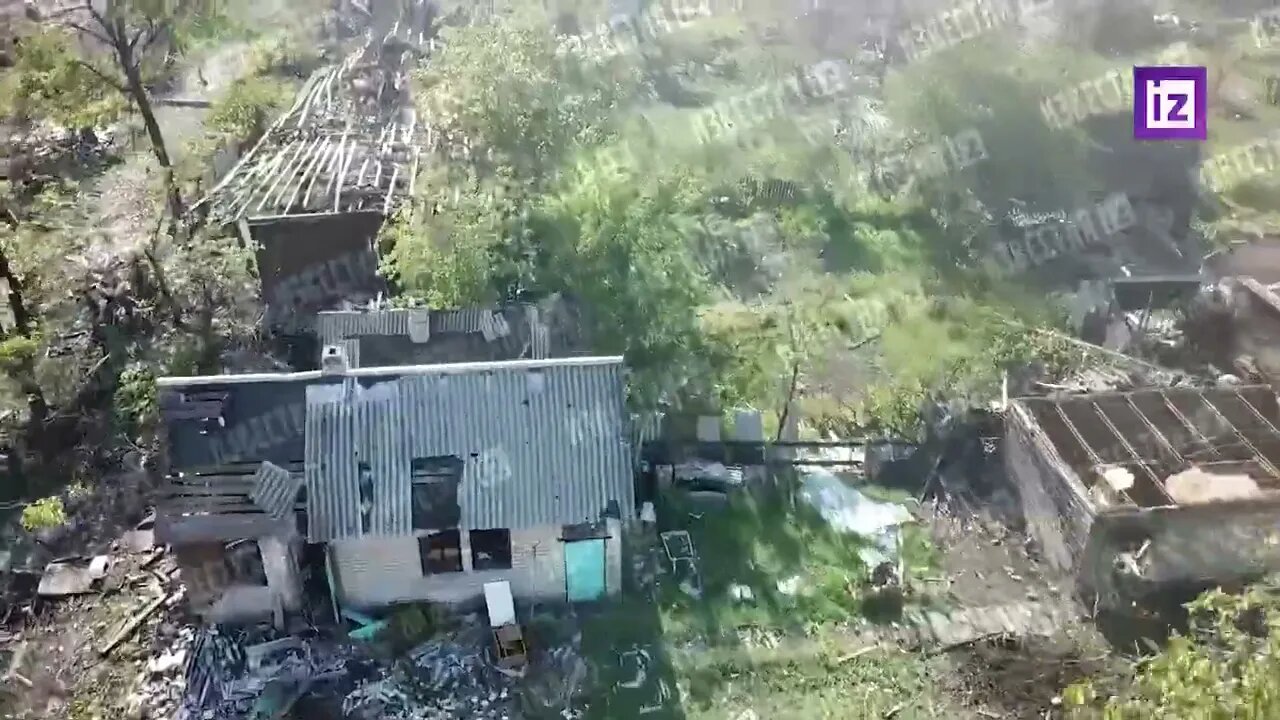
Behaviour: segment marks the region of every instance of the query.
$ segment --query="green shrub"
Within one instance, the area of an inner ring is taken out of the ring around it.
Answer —
[[[63,503],[60,497],[53,496],[40,499],[26,506],[22,511],[21,520],[22,526],[30,532],[59,527],[65,524],[67,520]]]
[[[269,120],[291,97],[290,87],[285,82],[268,77],[252,76],[237,80],[221,99],[213,106],[207,122],[210,127],[246,142],[254,142],[265,130]]]
[[[157,393],[154,374],[150,369],[143,367],[131,367],[122,372],[114,397],[114,405],[117,416],[125,425],[128,431],[132,433],[152,425],[157,415]]]
[[[1192,626],[1188,634],[1175,636],[1161,652],[1141,663],[1130,686],[1118,693],[1104,694],[1090,681],[1070,686],[1063,695],[1069,718],[1101,718],[1105,720],[1145,720],[1149,718],[1177,718],[1191,720],[1269,720],[1280,716],[1280,614],[1280,600],[1273,591],[1254,589],[1242,595],[1231,595],[1218,590],[1207,593],[1189,605]]]

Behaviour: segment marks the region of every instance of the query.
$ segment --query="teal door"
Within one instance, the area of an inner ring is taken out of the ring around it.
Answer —
[[[566,542],[564,546],[567,592],[568,601],[577,602],[598,600],[605,595],[605,540],[601,538]]]

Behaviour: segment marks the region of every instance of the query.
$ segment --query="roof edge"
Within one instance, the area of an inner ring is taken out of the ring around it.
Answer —
[[[168,376],[156,378],[157,387],[180,387],[197,385],[249,384],[263,382],[304,382],[326,377],[391,377],[411,375],[430,375],[453,374],[506,370],[535,370],[554,367],[581,367],[615,365],[622,366],[624,358],[619,355],[541,359],[537,360],[517,360],[355,368],[350,369],[340,375],[323,375],[320,370],[285,373],[257,373],[190,376]]]

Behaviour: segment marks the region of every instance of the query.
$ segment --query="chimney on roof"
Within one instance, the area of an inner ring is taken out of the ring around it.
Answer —
[[[320,364],[321,375],[341,375],[346,373],[349,368],[346,356],[343,347],[336,345],[330,345],[325,347],[322,353]]]

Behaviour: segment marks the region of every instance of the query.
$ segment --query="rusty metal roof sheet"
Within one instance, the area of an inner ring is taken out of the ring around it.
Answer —
[[[292,510],[304,481],[302,475],[296,475],[268,461],[264,461],[253,476],[254,485],[250,495],[253,502],[270,516],[276,519],[283,519]]]
[[[612,508],[625,518],[635,514],[625,417],[622,359],[583,358],[517,366],[508,363],[474,364],[467,371],[380,378],[347,378],[342,384],[309,386],[306,447],[309,487],[309,527],[312,542],[369,534],[402,534],[410,532],[412,514],[410,469],[412,458],[456,456],[465,463],[458,494],[463,529],[514,528],[594,522]],[[369,469],[368,498],[360,498],[360,463]]]

